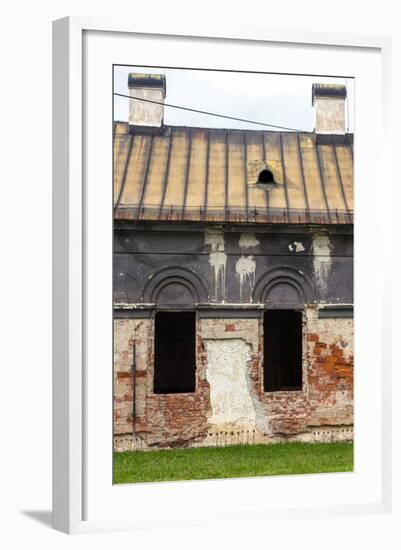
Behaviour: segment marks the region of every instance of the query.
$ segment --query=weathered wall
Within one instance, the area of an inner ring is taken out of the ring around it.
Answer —
[[[121,434],[134,432],[133,419],[134,406],[133,399],[133,344],[135,340],[136,371],[135,404],[135,432],[141,431],[146,420],[146,402],[149,389],[147,383],[148,369],[153,360],[151,353],[152,346],[153,322],[149,319],[114,319],[114,434]]]
[[[311,306],[305,309],[303,336],[303,391],[266,393],[263,389],[263,318],[246,319],[212,319],[198,318],[197,323],[197,369],[195,394],[153,395],[153,319],[133,320],[121,319],[115,320],[115,445],[117,450],[132,448],[153,448],[162,446],[213,445],[248,442],[266,442],[297,439],[308,441],[317,440],[348,439],[352,437],[353,412],[353,330],[352,319],[336,318],[318,318],[318,306]],[[133,396],[132,355],[132,338],[137,342],[135,398],[136,419],[134,435],[132,427]]]
[[[185,444],[203,437],[207,427],[206,417],[208,409],[208,384],[205,374],[205,363],[198,328],[197,348],[196,392],[179,394],[153,394],[154,319],[114,319],[114,435],[135,433],[141,441],[149,445],[174,445]],[[136,345],[135,360],[135,370],[133,366],[133,344],[134,340]],[[133,426],[133,413],[135,409],[135,426]]]
[[[140,304],[157,298],[150,290],[155,277],[161,277],[166,270],[178,267],[196,275],[204,292],[199,301],[209,303],[248,303],[259,301],[255,295],[263,282],[263,278],[274,270],[290,268],[302,278],[311,295],[306,297],[305,302],[353,303],[353,248],[352,229],[347,226],[338,227],[296,226],[258,228],[257,234],[254,226],[242,228],[214,226],[201,226],[186,224],[169,228],[138,225],[135,230],[122,223],[115,230],[114,279],[114,299],[116,304]]]
[[[257,234],[254,227],[212,226],[184,224],[180,226],[128,225],[120,223],[115,230],[114,296],[115,300],[115,424],[116,448],[156,448],[161,446],[214,445],[242,442],[275,441],[294,438],[307,440],[346,439],[352,436],[353,407],[352,402],[353,380],[352,319],[337,308],[353,304],[352,227],[287,226],[258,228]],[[190,308],[197,311],[196,362],[196,393],[162,395],[153,393],[154,312],[161,308],[174,309]],[[263,387],[263,310],[267,307],[295,308],[304,310],[303,347],[303,391],[265,393]],[[135,393],[133,388],[132,345],[136,341]]]
[[[316,309],[311,308],[306,310],[307,326],[306,362],[307,366],[307,385],[306,389],[308,400],[311,406],[309,417],[309,425],[319,426],[328,424],[335,425],[346,425],[353,422],[353,363],[354,359],[353,344],[353,319],[318,318]]]

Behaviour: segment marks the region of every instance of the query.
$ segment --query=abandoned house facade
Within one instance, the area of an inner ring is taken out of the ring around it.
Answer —
[[[163,75],[129,74],[129,122],[114,122],[114,450],[127,450],[285,441],[317,441],[350,440],[353,436],[353,136],[345,131],[345,86],[314,84],[312,91],[316,127],[314,132],[286,132],[168,126],[163,124],[163,104],[167,86]]]

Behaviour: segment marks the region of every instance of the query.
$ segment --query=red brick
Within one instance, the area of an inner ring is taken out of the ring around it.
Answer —
[[[121,371],[119,372],[117,372],[117,379],[125,379],[133,377],[131,372],[127,372]]]

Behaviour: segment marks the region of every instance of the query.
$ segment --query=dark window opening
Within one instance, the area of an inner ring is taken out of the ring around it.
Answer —
[[[195,391],[195,372],[196,368],[195,345],[195,335],[196,323],[195,312],[157,312],[155,318],[154,371],[154,393],[186,393]]]
[[[264,317],[264,391],[268,392],[275,391],[296,391],[302,389],[302,312],[291,310],[270,310],[265,312]]]

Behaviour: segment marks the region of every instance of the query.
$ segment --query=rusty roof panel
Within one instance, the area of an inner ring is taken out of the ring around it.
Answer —
[[[128,205],[139,204],[141,193],[150,156],[151,136],[134,136],[132,142],[126,168],[125,179],[123,183],[119,200],[119,206]]]
[[[246,144],[247,168],[248,178],[247,182],[248,188],[248,197],[249,207],[257,210],[257,211],[266,209],[266,192],[256,186],[256,184],[260,171],[266,167],[266,162],[264,148],[263,135],[261,132],[249,133],[249,132],[245,134],[246,138]]]
[[[346,210],[346,206],[342,192],[341,183],[340,178],[339,180],[336,164],[336,159],[332,145],[320,145],[318,148],[318,152],[320,156],[325,189],[328,205],[330,210],[334,211],[337,209]]]
[[[175,127],[163,127],[159,135],[129,134],[127,123],[114,123],[114,190],[115,218],[120,219],[213,221],[264,223],[352,223],[353,195],[353,159],[352,146],[348,142],[316,144],[316,135],[312,133],[271,132]],[[266,168],[272,171],[277,185],[268,194],[256,185],[259,172]]]
[[[211,212],[219,213],[224,219],[225,209],[226,165],[226,151],[225,149],[226,145],[225,132],[221,130],[211,130],[209,134],[210,145],[209,146],[208,179],[208,193],[207,198],[206,213]]]
[[[284,184],[284,177],[282,163],[280,140],[280,132],[266,132],[265,136],[266,150],[266,157],[268,169],[273,172],[274,178],[277,183],[276,187],[269,193],[269,208],[277,208],[284,211],[287,207]]]
[[[227,136],[228,152],[228,210],[229,212],[242,209],[245,203],[245,182],[244,177],[245,165],[243,141],[243,135],[239,132],[229,132]]]
[[[166,190],[163,205],[175,209],[182,209],[184,200],[185,181],[186,175],[187,162],[189,141],[188,137],[188,133],[179,130],[175,130],[172,134],[171,141],[172,139],[170,158],[170,164]]]
[[[302,179],[302,170],[300,164],[298,153],[298,143],[296,134],[287,134],[282,138],[283,150],[283,155],[289,204],[289,208],[306,209],[305,194]]]
[[[202,129],[197,129],[191,132],[191,149],[189,159],[188,179],[186,191],[186,209],[192,213],[196,220],[200,210],[204,203],[207,165],[207,150],[208,146],[207,137],[207,131]]]
[[[116,134],[114,141],[114,202],[117,203],[121,192],[124,179],[126,175],[127,167],[127,159],[130,151],[132,139],[130,135],[126,134]]]
[[[164,137],[154,137],[152,147],[147,177],[147,182],[141,206],[144,211],[143,219],[153,219],[153,215],[149,210],[153,209],[157,212],[160,208],[163,195],[164,179],[164,175],[166,172],[170,140]]]
[[[352,211],[354,207],[354,203],[353,174],[353,157],[352,148],[348,146],[340,145],[336,145],[335,148],[340,176],[343,185],[345,197],[347,204],[348,209]]]
[[[299,135],[300,146],[300,150],[306,188],[308,199],[309,208],[312,210],[327,210],[324,196],[322,186],[315,142],[312,135]]]

